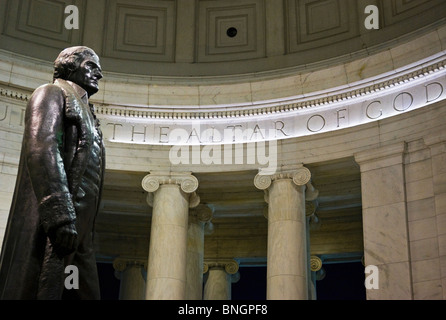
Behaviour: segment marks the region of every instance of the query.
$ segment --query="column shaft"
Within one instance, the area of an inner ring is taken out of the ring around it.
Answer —
[[[209,269],[208,278],[205,285],[204,292],[204,300],[231,300],[231,275],[227,273],[223,267],[213,267]]]
[[[291,179],[278,179],[273,182],[269,190],[268,234],[267,277],[267,299],[291,300],[308,298],[307,271],[307,245],[305,211],[305,197],[304,186],[296,186]]]
[[[145,282],[142,273],[142,265],[130,265],[122,272],[120,277],[121,281],[120,289],[119,294],[119,300],[143,300],[145,296]]]
[[[148,265],[146,297],[147,300],[185,299],[186,277],[186,253],[187,239],[188,217],[188,197],[185,193],[181,191],[180,186],[176,184],[162,184],[154,195]]]
[[[186,291],[186,300],[202,300],[203,282],[204,258],[204,246],[205,226],[208,226],[212,217],[212,209],[206,205],[202,204],[190,210],[189,215],[188,240],[187,241],[187,260]]]
[[[207,261],[205,264],[205,270],[208,274],[208,276],[205,285],[204,292],[203,296],[204,300],[231,300],[232,292],[232,283],[238,281],[240,275],[238,272],[239,268],[238,263],[234,260],[229,260],[225,261],[221,260],[219,261],[212,261],[214,262]]]
[[[189,224],[187,246],[187,256],[186,295],[186,300],[201,300],[202,298],[203,277],[204,249],[204,230],[203,223],[199,221],[194,216]]]
[[[301,164],[295,166],[283,166],[281,171],[269,176],[259,173],[254,179],[254,183],[257,188],[265,191],[265,199],[268,203],[268,230],[267,275],[267,299],[274,300],[289,300],[308,299],[309,294],[307,238],[307,222],[305,213],[306,203],[305,189],[309,187],[309,198],[314,199],[319,192],[310,184],[311,172]]]
[[[146,285],[145,280],[145,263],[139,259],[136,259],[128,257],[119,257],[113,261],[113,266],[115,270],[115,275],[120,281],[119,300],[145,300],[145,289]]]

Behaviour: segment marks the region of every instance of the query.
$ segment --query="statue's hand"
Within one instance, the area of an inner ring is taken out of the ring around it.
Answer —
[[[77,246],[77,237],[78,235],[74,223],[70,224],[67,224],[60,227],[55,230],[54,237],[53,241],[52,241],[54,249],[57,254],[62,257],[74,252]]]

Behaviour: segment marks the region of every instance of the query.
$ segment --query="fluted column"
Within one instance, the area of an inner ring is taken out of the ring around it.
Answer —
[[[265,198],[268,203],[268,237],[267,260],[267,300],[291,300],[308,299],[308,267],[307,244],[307,223],[305,213],[305,189],[311,178],[311,172],[301,165],[272,175],[257,175],[254,180],[254,184],[258,189],[265,190]]]
[[[239,267],[238,263],[234,260],[223,261],[219,261],[207,262],[204,265],[204,273],[208,272],[208,276],[205,284],[203,300],[231,300],[231,286],[232,282],[236,282],[239,276],[238,271]]]
[[[189,216],[188,238],[187,243],[187,263],[186,286],[186,300],[202,300],[203,282],[204,248],[204,238],[206,226],[211,221],[213,212],[211,208],[203,204],[201,204],[190,211]]]
[[[186,267],[187,245],[188,218],[189,208],[198,205],[199,199],[195,192],[198,187],[198,180],[190,173],[151,173],[143,179],[142,186],[149,194],[147,198],[149,205],[153,205],[147,276],[146,299],[151,300],[184,300],[186,296]]]
[[[145,296],[145,288],[146,286],[144,277],[145,277],[146,262],[139,260],[135,259],[125,258],[119,257],[113,261],[113,266],[115,270],[115,274],[120,281],[119,300],[144,300]]]

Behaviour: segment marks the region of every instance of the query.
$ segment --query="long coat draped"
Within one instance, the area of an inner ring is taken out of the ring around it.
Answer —
[[[59,79],[53,83],[44,85],[36,89],[28,102],[25,117],[25,128],[16,184],[0,257],[0,299],[37,299],[42,290],[42,274],[55,274],[58,282],[63,276],[63,261],[61,260],[52,265],[45,261],[48,257],[49,235],[62,225],[77,222],[76,203],[82,195],[81,181],[92,149],[95,130],[99,130],[89,104],[80,94],[84,90],[73,83]],[[101,182],[98,188],[102,190],[103,172],[106,164],[102,163]],[[99,204],[95,203],[95,207],[91,209],[91,214],[96,216]],[[77,230],[77,232],[90,233],[90,230]],[[103,154],[104,150],[101,138],[101,149]],[[105,162],[105,155],[100,159]],[[76,225],[77,229],[84,227]]]

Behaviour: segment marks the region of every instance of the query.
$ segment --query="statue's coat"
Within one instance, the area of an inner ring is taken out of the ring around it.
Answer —
[[[46,84],[36,89],[28,102],[25,117],[25,128],[16,184],[4,238],[0,261],[0,299],[59,299],[63,290],[64,266],[77,260],[76,256],[82,257],[79,273],[88,283],[84,287],[90,291],[85,294],[85,298],[99,298],[98,277],[91,245],[92,231],[92,221],[97,214],[105,166],[105,156],[101,134],[83,89],[71,82],[58,79],[52,84]],[[76,252],[62,259],[58,259],[52,251],[49,235],[60,226],[75,221],[80,244]],[[88,185],[83,185],[83,176],[95,142],[99,141],[99,168],[100,176],[96,195],[86,196]],[[81,217],[77,216],[83,209],[91,217]],[[95,134],[100,136],[99,140],[95,138]]]

